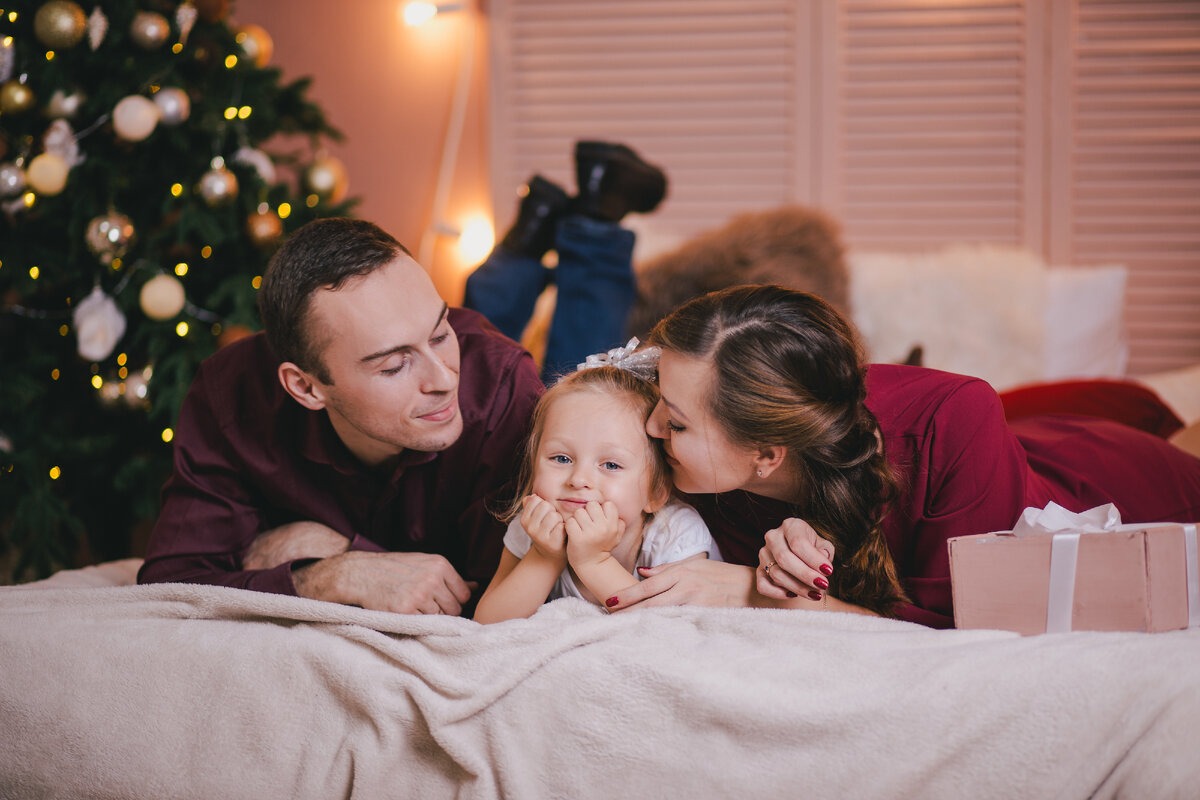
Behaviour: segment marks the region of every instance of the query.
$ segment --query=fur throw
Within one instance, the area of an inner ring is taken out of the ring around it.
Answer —
[[[848,316],[848,272],[844,259],[839,226],[829,217],[814,209],[801,206],[785,206],[766,211],[746,212],[735,217],[724,226],[696,236],[673,251],[637,266],[638,296],[629,318],[629,334],[643,338],[660,319],[685,302],[704,293],[742,284],[777,284],[819,295]]]

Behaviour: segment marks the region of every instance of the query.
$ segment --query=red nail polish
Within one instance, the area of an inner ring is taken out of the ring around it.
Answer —
[[[813,580],[813,584],[823,590],[828,590],[829,586],[829,582],[824,578],[818,577]]]
[[[618,604],[619,601],[617,597],[614,596],[607,599],[606,604],[607,607],[612,607]]]
[[[820,601],[822,597],[821,593],[814,590],[808,593],[809,598],[814,601]]]
[[[828,576],[832,574],[833,570],[832,566],[828,564],[824,564],[819,567],[819,569],[822,573]]]

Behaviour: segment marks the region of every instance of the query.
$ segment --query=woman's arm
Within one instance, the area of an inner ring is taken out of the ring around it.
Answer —
[[[565,566],[565,557],[560,559],[545,556],[535,548],[531,548],[524,558],[519,558],[506,548],[503,552],[495,575],[476,607],[474,619],[480,623],[487,624],[511,619],[529,617],[545,602]]]

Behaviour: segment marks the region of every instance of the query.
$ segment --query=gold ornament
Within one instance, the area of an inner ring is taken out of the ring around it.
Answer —
[[[258,211],[247,218],[246,226],[247,234],[256,245],[261,247],[277,241],[282,234],[283,228],[281,220],[275,212],[268,209],[264,211]]]
[[[185,293],[182,283],[174,277],[166,274],[158,274],[143,285],[139,295],[139,303],[146,316],[157,321],[164,321],[175,317],[185,306]]]
[[[69,168],[67,162],[59,155],[52,153],[41,153],[30,161],[26,171],[26,175],[29,186],[37,193],[49,196],[57,195],[62,191],[66,184]]]
[[[166,41],[170,33],[170,24],[164,16],[155,12],[139,11],[135,16],[131,24],[129,32],[132,39],[140,48],[147,50],[154,50],[162,46]]]
[[[308,168],[304,174],[305,183],[309,190],[317,195],[326,202],[332,204],[338,203],[346,196],[348,189],[348,175],[342,162],[338,159],[331,156],[324,155],[317,158]]]
[[[153,101],[141,95],[130,95],[119,101],[114,108],[112,118],[114,130],[121,139],[132,142],[141,141],[153,132],[159,120],[159,108]]]
[[[106,266],[111,264],[115,258],[122,258],[135,241],[135,233],[133,223],[126,215],[111,211],[109,213],[92,219],[86,230],[85,241],[90,251]]]
[[[238,193],[238,182],[236,176],[224,166],[223,158],[217,157],[212,160],[212,168],[201,177],[199,185],[199,192],[210,207],[215,207],[229,203]]]
[[[269,62],[273,52],[273,40],[265,29],[255,24],[247,24],[241,26],[235,36],[235,40],[241,47],[246,56],[258,67],[263,67]]]
[[[7,81],[0,86],[0,112],[14,114],[25,112],[34,106],[35,98],[32,89],[16,79]]]
[[[68,49],[76,45],[83,38],[86,28],[87,18],[82,8],[76,3],[69,0],[51,0],[39,8],[34,19],[34,31],[38,40],[51,49]]]

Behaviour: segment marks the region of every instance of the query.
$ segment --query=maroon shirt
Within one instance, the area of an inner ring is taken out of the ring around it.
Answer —
[[[285,392],[276,375],[278,361],[261,333],[220,349],[201,365],[182,407],[174,441],[174,472],[163,487],[161,510],[138,578],[140,583],[181,582],[213,584],[295,595],[290,563],[269,570],[243,571],[240,556],[257,535],[286,523],[307,520],[325,524],[350,539],[350,549],[433,553],[445,556],[462,576],[485,587],[495,572],[502,549],[504,526],[491,515],[492,502],[507,499],[535,404],[544,390],[531,355],[472,310],[450,309],[448,319],[457,336],[461,353],[459,395],[464,431],[455,443],[439,453],[406,451],[393,471],[384,474],[360,464],[335,433],[325,411],[306,410]]]
[[[884,534],[904,587],[914,603],[898,610],[902,619],[937,627],[953,626],[947,539],[951,537],[1011,529],[1026,506],[1044,507],[1051,500],[1077,512],[1113,501],[1125,522],[1200,521],[1200,461],[1160,438],[1108,420],[1066,416],[1036,416],[1007,423],[1001,403],[993,388],[982,380],[916,367],[872,364],[867,371],[868,406],[880,421],[887,457],[903,482],[900,498],[883,523]],[[795,513],[790,505],[740,491],[717,495],[685,495],[702,514],[727,561],[756,565],[764,534]]]

